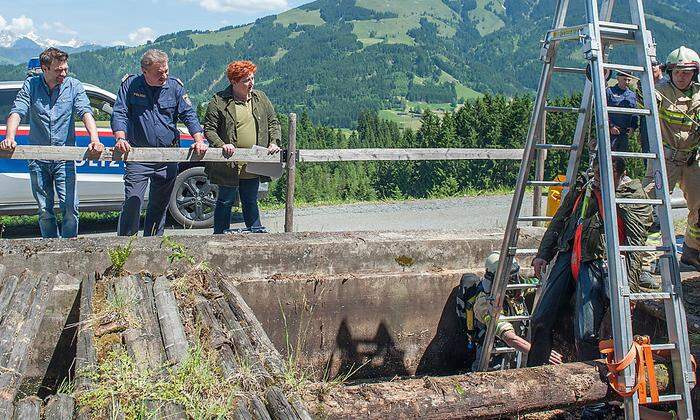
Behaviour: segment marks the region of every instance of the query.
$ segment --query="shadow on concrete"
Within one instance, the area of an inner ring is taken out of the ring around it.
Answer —
[[[363,378],[375,378],[393,376],[405,376],[409,374],[404,361],[404,352],[398,348],[384,321],[380,323],[373,339],[354,338],[346,319],[342,320],[336,336],[336,348],[332,353],[327,366],[333,366],[337,363],[336,356],[340,358],[339,376],[353,371],[352,377]]]

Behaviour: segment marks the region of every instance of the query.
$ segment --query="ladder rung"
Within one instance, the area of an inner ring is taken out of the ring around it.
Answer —
[[[522,284],[510,284],[506,286],[506,290],[517,290],[530,289],[539,288],[541,284],[539,284],[520,283]]]
[[[566,187],[570,184],[568,182],[564,181],[528,181],[527,184],[533,186],[561,186]]]
[[[566,67],[562,67],[554,66],[552,70],[555,72],[562,73],[587,74],[586,73],[586,69],[584,68]]]
[[[606,21],[602,21],[602,19],[599,23],[600,27],[609,28],[619,29],[630,30],[637,30],[639,26],[632,24],[621,23]]]
[[[577,147],[575,145],[553,144],[546,144],[543,143],[539,144],[535,144],[535,148],[537,149],[546,150],[576,150]]]
[[[644,72],[644,67],[638,66],[618,64],[608,63],[604,63],[603,66],[605,69],[620,70],[618,71],[629,72]]]
[[[500,323],[500,321],[508,322],[521,321],[525,321],[530,319],[530,315],[514,315],[512,316],[501,316],[498,318]]]
[[[655,300],[659,300],[670,299],[670,293],[664,292],[651,292],[647,293],[630,293],[630,300],[637,301]]]
[[[586,111],[585,110],[579,107],[571,107],[551,106],[545,106],[544,109],[548,112],[552,112],[573,113],[583,113]]]
[[[669,247],[665,246],[620,246],[620,252],[669,252]]]
[[[671,394],[667,395],[660,395],[659,398],[659,402],[669,402],[680,401],[683,397],[679,394]],[[649,397],[647,397],[647,403],[652,403],[652,399]]]
[[[517,350],[511,347],[497,347],[493,349],[492,354],[500,354],[515,353],[516,351]]]
[[[646,153],[628,152],[612,151],[610,155],[614,157],[629,158],[654,159],[658,156],[654,153]]]
[[[675,350],[677,346],[673,343],[666,343],[664,344],[652,344],[651,347],[652,350]]]
[[[528,249],[522,248],[524,249],[516,249],[515,251],[515,255],[533,255],[537,254],[538,250],[539,249]]]
[[[524,222],[547,221],[551,221],[553,217],[547,216],[523,216],[518,218],[519,223],[520,222]]]
[[[607,107],[608,112],[613,114],[636,115],[651,115],[650,111],[647,109],[634,108],[612,107]]]
[[[630,198],[616,198],[616,204],[629,204],[652,205],[662,205],[664,200],[658,199],[650,199]]]

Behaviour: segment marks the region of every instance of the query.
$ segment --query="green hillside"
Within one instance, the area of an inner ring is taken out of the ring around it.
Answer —
[[[381,110],[400,122],[427,104],[454,105],[484,93],[500,93],[510,96],[535,90],[541,65],[537,59],[540,40],[551,22],[555,0],[319,0],[278,15],[265,17],[251,24],[206,32],[186,31],[162,36],[151,44],[132,48],[116,47],[72,55],[70,68],[82,80],[116,91],[123,74],[138,72],[138,58],[146,48],[158,47],[171,55],[171,73],[183,80],[197,103],[207,101],[213,93],[227,85],[223,69],[233,59],[250,59],[259,64],[258,87],[266,91],[281,112],[306,111],[314,122],[339,127],[354,127],[358,114],[364,109]],[[658,44],[659,55],[663,56],[681,43],[700,48],[700,35],[696,24],[700,17],[700,4],[695,0],[656,0],[647,4],[648,21]],[[563,94],[580,89],[580,79],[553,80],[555,90]],[[0,66],[0,79],[10,80],[23,77],[23,67]],[[572,65],[580,65],[581,54],[572,47],[563,53]],[[572,2],[573,15],[582,21],[584,14],[580,2]],[[621,57],[630,53],[621,47],[613,52]]]

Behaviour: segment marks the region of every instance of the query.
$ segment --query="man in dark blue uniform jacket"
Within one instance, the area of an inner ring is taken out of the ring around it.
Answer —
[[[123,153],[127,152],[133,147],[179,147],[180,134],[176,125],[179,120],[185,124],[194,139],[193,150],[201,156],[207,149],[202,128],[182,83],[177,79],[168,77],[168,55],[160,50],[151,49],[145,52],[141,59],[142,76],[130,75],[124,78],[114,106],[111,124],[115,137],[115,148]],[[150,180],[149,200],[144,227],[144,236],[159,236],[163,234],[167,208],[178,171],[178,163],[159,163],[127,162],[124,179],[125,187],[125,198],[119,220],[118,236],[131,236],[139,231],[140,214],[146,189]]]
[[[629,138],[638,127],[639,123],[639,118],[635,115],[609,113],[609,128],[611,136],[611,147],[613,151],[620,151],[624,152],[628,150]],[[617,75],[617,85],[607,88],[606,93],[608,106],[623,108],[637,108],[637,97],[635,92],[629,88],[632,78],[625,73],[619,72]]]

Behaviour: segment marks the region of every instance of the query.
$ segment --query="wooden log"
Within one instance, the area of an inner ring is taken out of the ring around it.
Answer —
[[[236,420],[252,420],[253,418],[251,414],[246,405],[245,399],[241,398],[238,402],[237,406],[233,413],[233,418]]]
[[[80,298],[80,310],[79,327],[77,336],[76,351],[76,390],[80,392],[88,390],[92,386],[91,379],[85,373],[95,368],[97,364],[96,357],[95,341],[93,325],[94,321],[93,316],[93,304],[96,282],[96,277],[93,272],[81,283]]]
[[[273,420],[272,419],[263,401],[257,396],[252,396],[250,399],[250,411],[252,415],[253,419],[258,420]]]
[[[287,149],[287,187],[285,205],[285,232],[293,232],[293,222],[294,204],[295,192],[296,170],[296,161],[297,157],[296,142],[297,116],[295,113],[289,113],[289,139]]]
[[[177,301],[170,287],[170,283],[164,276],[160,276],[156,280],[153,286],[153,290],[158,321],[159,322],[167,358],[170,363],[174,364],[178,364],[186,358],[188,353],[188,343],[181,317],[179,313]]]
[[[264,356],[256,351],[248,337],[244,329],[238,321],[227,302],[223,298],[219,298],[214,301],[214,309],[218,317],[222,322],[225,327],[225,332],[233,346],[234,350],[241,360],[249,366],[258,383],[262,386],[269,384],[273,382],[273,377],[266,369],[264,363]]]
[[[220,324],[215,315],[210,303],[199,295],[195,300],[195,315],[198,323],[206,328],[205,332],[209,342],[209,346],[217,351],[219,355],[218,359],[224,375],[227,379],[239,373],[239,369],[236,363],[236,358],[229,341],[222,330]]]
[[[134,148],[125,155],[113,148],[106,148],[99,157],[88,156],[86,147],[56,146],[38,146],[18,145],[13,152],[0,151],[0,159],[34,159],[78,161],[88,160],[95,161],[161,162],[204,162],[208,161],[225,162],[262,162],[273,163],[281,161],[281,154],[271,155],[260,153],[250,149],[236,149],[235,153],[229,157],[224,156],[222,148],[209,148],[203,156],[196,155],[191,149],[175,147],[171,148]]]
[[[15,405],[14,413],[12,417],[13,420],[40,420],[41,416],[41,412],[42,400],[35,396],[28,396],[17,402]]]
[[[0,325],[2,322],[2,320],[5,316],[7,308],[14,293],[16,287],[19,280],[17,276],[9,276],[8,278],[4,279],[2,287],[0,290]]]
[[[0,264],[0,289],[1,289],[4,281],[5,271],[6,273],[6,268],[4,265]]]
[[[283,376],[285,369],[285,365],[280,354],[265,332],[261,324],[231,280],[222,278],[220,282],[219,286],[236,318],[241,324],[250,338],[250,340],[256,351],[264,355],[266,365],[272,374],[278,377]]]
[[[17,288],[7,312],[13,312],[15,305],[23,307],[27,306],[23,316],[2,330],[2,343],[10,344],[1,346],[0,365],[4,368],[0,373],[0,398],[10,400],[14,399],[18,391],[26,369],[33,343],[36,338],[52,292],[55,276],[46,274],[40,275],[30,275],[25,283],[37,285],[35,287],[27,288],[22,284]],[[3,319],[3,323],[11,323],[13,317]],[[12,340],[8,343],[5,339]],[[38,277],[38,281],[33,280]],[[28,306],[24,302],[29,302]]]
[[[31,305],[33,295],[40,278],[36,276],[24,273],[21,278],[17,280],[17,284],[7,302],[5,310],[1,315],[0,324],[0,366],[6,365],[10,347],[14,339],[17,325],[21,324],[24,320]]]
[[[48,420],[72,420],[75,404],[74,398],[65,394],[57,394],[49,397],[44,410],[44,417]]]
[[[302,420],[311,420],[311,417],[301,404],[294,405],[289,403],[288,400],[280,388],[276,386],[271,386],[266,390],[265,394],[267,406],[270,413],[273,413],[273,418],[279,420],[289,420],[293,419]],[[301,412],[297,409],[301,406]]]
[[[608,395],[608,384],[602,379],[603,365],[591,362],[489,372],[480,372],[463,375],[443,377],[429,377],[386,382],[381,382],[334,388],[329,392],[326,384],[318,384],[305,388],[303,398],[315,415],[336,419],[362,418],[371,419],[398,418],[429,418],[433,419],[466,418],[486,418],[508,416],[516,416],[521,413],[574,405],[582,405],[606,399]]]
[[[523,156],[523,149],[474,149],[440,148],[431,149],[419,148],[397,149],[381,149],[363,148],[361,149],[324,149],[316,150],[304,149],[298,151],[299,162],[324,162],[347,161],[403,161],[426,160],[521,160]]]

